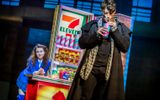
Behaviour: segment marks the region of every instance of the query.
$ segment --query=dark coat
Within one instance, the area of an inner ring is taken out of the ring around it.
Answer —
[[[108,87],[105,91],[106,97],[102,100],[124,100],[124,92],[123,69],[122,65],[121,56],[120,52],[127,52],[130,43],[130,39],[129,35],[130,31],[123,23],[119,23],[118,21],[118,29],[114,32],[110,33],[110,36],[113,38],[114,42],[114,51],[112,64],[110,78],[108,82]],[[79,73],[81,68],[89,54],[90,50],[97,45],[98,45],[99,41],[101,41],[98,37],[97,39],[97,34],[96,32],[98,28],[97,21],[92,21],[82,27],[82,35],[79,40],[79,44],[82,49],[86,49],[86,51],[79,66],[71,87],[69,92],[67,100],[79,100],[79,99],[81,95],[81,84],[83,81],[80,76]]]

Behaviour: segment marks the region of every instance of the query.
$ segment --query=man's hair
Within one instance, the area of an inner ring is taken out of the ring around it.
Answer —
[[[116,11],[116,2],[115,4],[114,0],[104,0],[101,5],[101,9],[103,10],[107,8],[109,10],[110,14]]]

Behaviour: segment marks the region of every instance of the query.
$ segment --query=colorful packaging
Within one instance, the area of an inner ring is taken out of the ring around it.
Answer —
[[[74,44],[75,40],[71,38],[70,37],[69,47],[72,48],[74,47]]]
[[[56,38],[56,44],[59,45],[61,41],[61,36],[58,35]]]
[[[65,45],[63,46],[68,47],[70,42],[70,37],[68,35],[65,39],[65,44],[64,42]]]
[[[74,45],[74,49],[78,49],[79,48],[78,39],[75,39]]]
[[[61,43],[59,43],[63,46],[64,46],[66,38],[67,37],[61,36]]]

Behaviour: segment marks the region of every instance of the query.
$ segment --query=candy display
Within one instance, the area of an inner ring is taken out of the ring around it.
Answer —
[[[72,81],[76,72],[76,68],[72,68],[68,66],[64,66],[56,65],[57,69],[52,71],[52,78],[56,78],[65,80]]]
[[[50,49],[49,56],[52,61],[50,72],[49,75],[51,72],[51,78],[52,78],[57,81],[61,80],[65,82],[68,81],[72,80],[75,74],[81,60],[83,56],[84,52],[84,50],[79,47],[79,39],[81,35],[81,28],[84,24],[89,22],[94,19],[94,15],[92,13],[80,12],[77,13],[76,9],[69,9],[68,7],[64,10],[62,9],[54,13],[60,13],[56,15],[61,15],[54,18],[58,20],[58,21],[54,23],[53,24],[54,27],[52,31],[53,33],[52,35],[51,33]]]
[[[74,44],[75,40],[71,38],[70,39],[69,47],[72,48],[74,47]]]
[[[68,36],[66,36],[64,46],[67,47],[69,46],[70,42],[70,37]]]
[[[75,36],[74,38],[69,36],[65,36],[61,35],[63,36],[58,35],[56,38],[56,45],[60,45],[66,47],[76,49],[80,49],[79,44],[78,46],[78,42],[79,36]]]
[[[64,46],[64,45],[66,41],[66,37],[62,36],[61,35],[60,45]]]
[[[81,51],[79,46],[78,43],[79,35],[74,35],[73,37],[69,36],[57,35],[56,40],[56,45],[54,57],[54,62],[55,62],[52,69],[52,76],[50,76],[54,79],[60,79],[68,81],[72,81],[76,72],[78,65],[81,59],[82,51]]]
[[[55,53],[55,57],[54,60],[59,62],[62,63],[69,64],[77,66],[80,60],[80,54],[81,52],[71,50],[62,48],[57,48],[57,53]]]
[[[74,45],[74,49],[79,49],[78,40],[79,39],[75,39]]]
[[[61,36],[58,35],[56,38],[56,44],[59,45],[60,45],[61,40]]]

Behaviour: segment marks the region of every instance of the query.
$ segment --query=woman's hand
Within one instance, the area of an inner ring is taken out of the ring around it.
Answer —
[[[44,75],[45,73],[45,72],[43,68],[40,68],[39,71],[39,75]]]
[[[42,68],[38,69],[40,70],[34,72],[33,75],[44,75],[45,73],[44,69]]]
[[[39,75],[39,71],[35,71],[34,70],[33,75]]]

